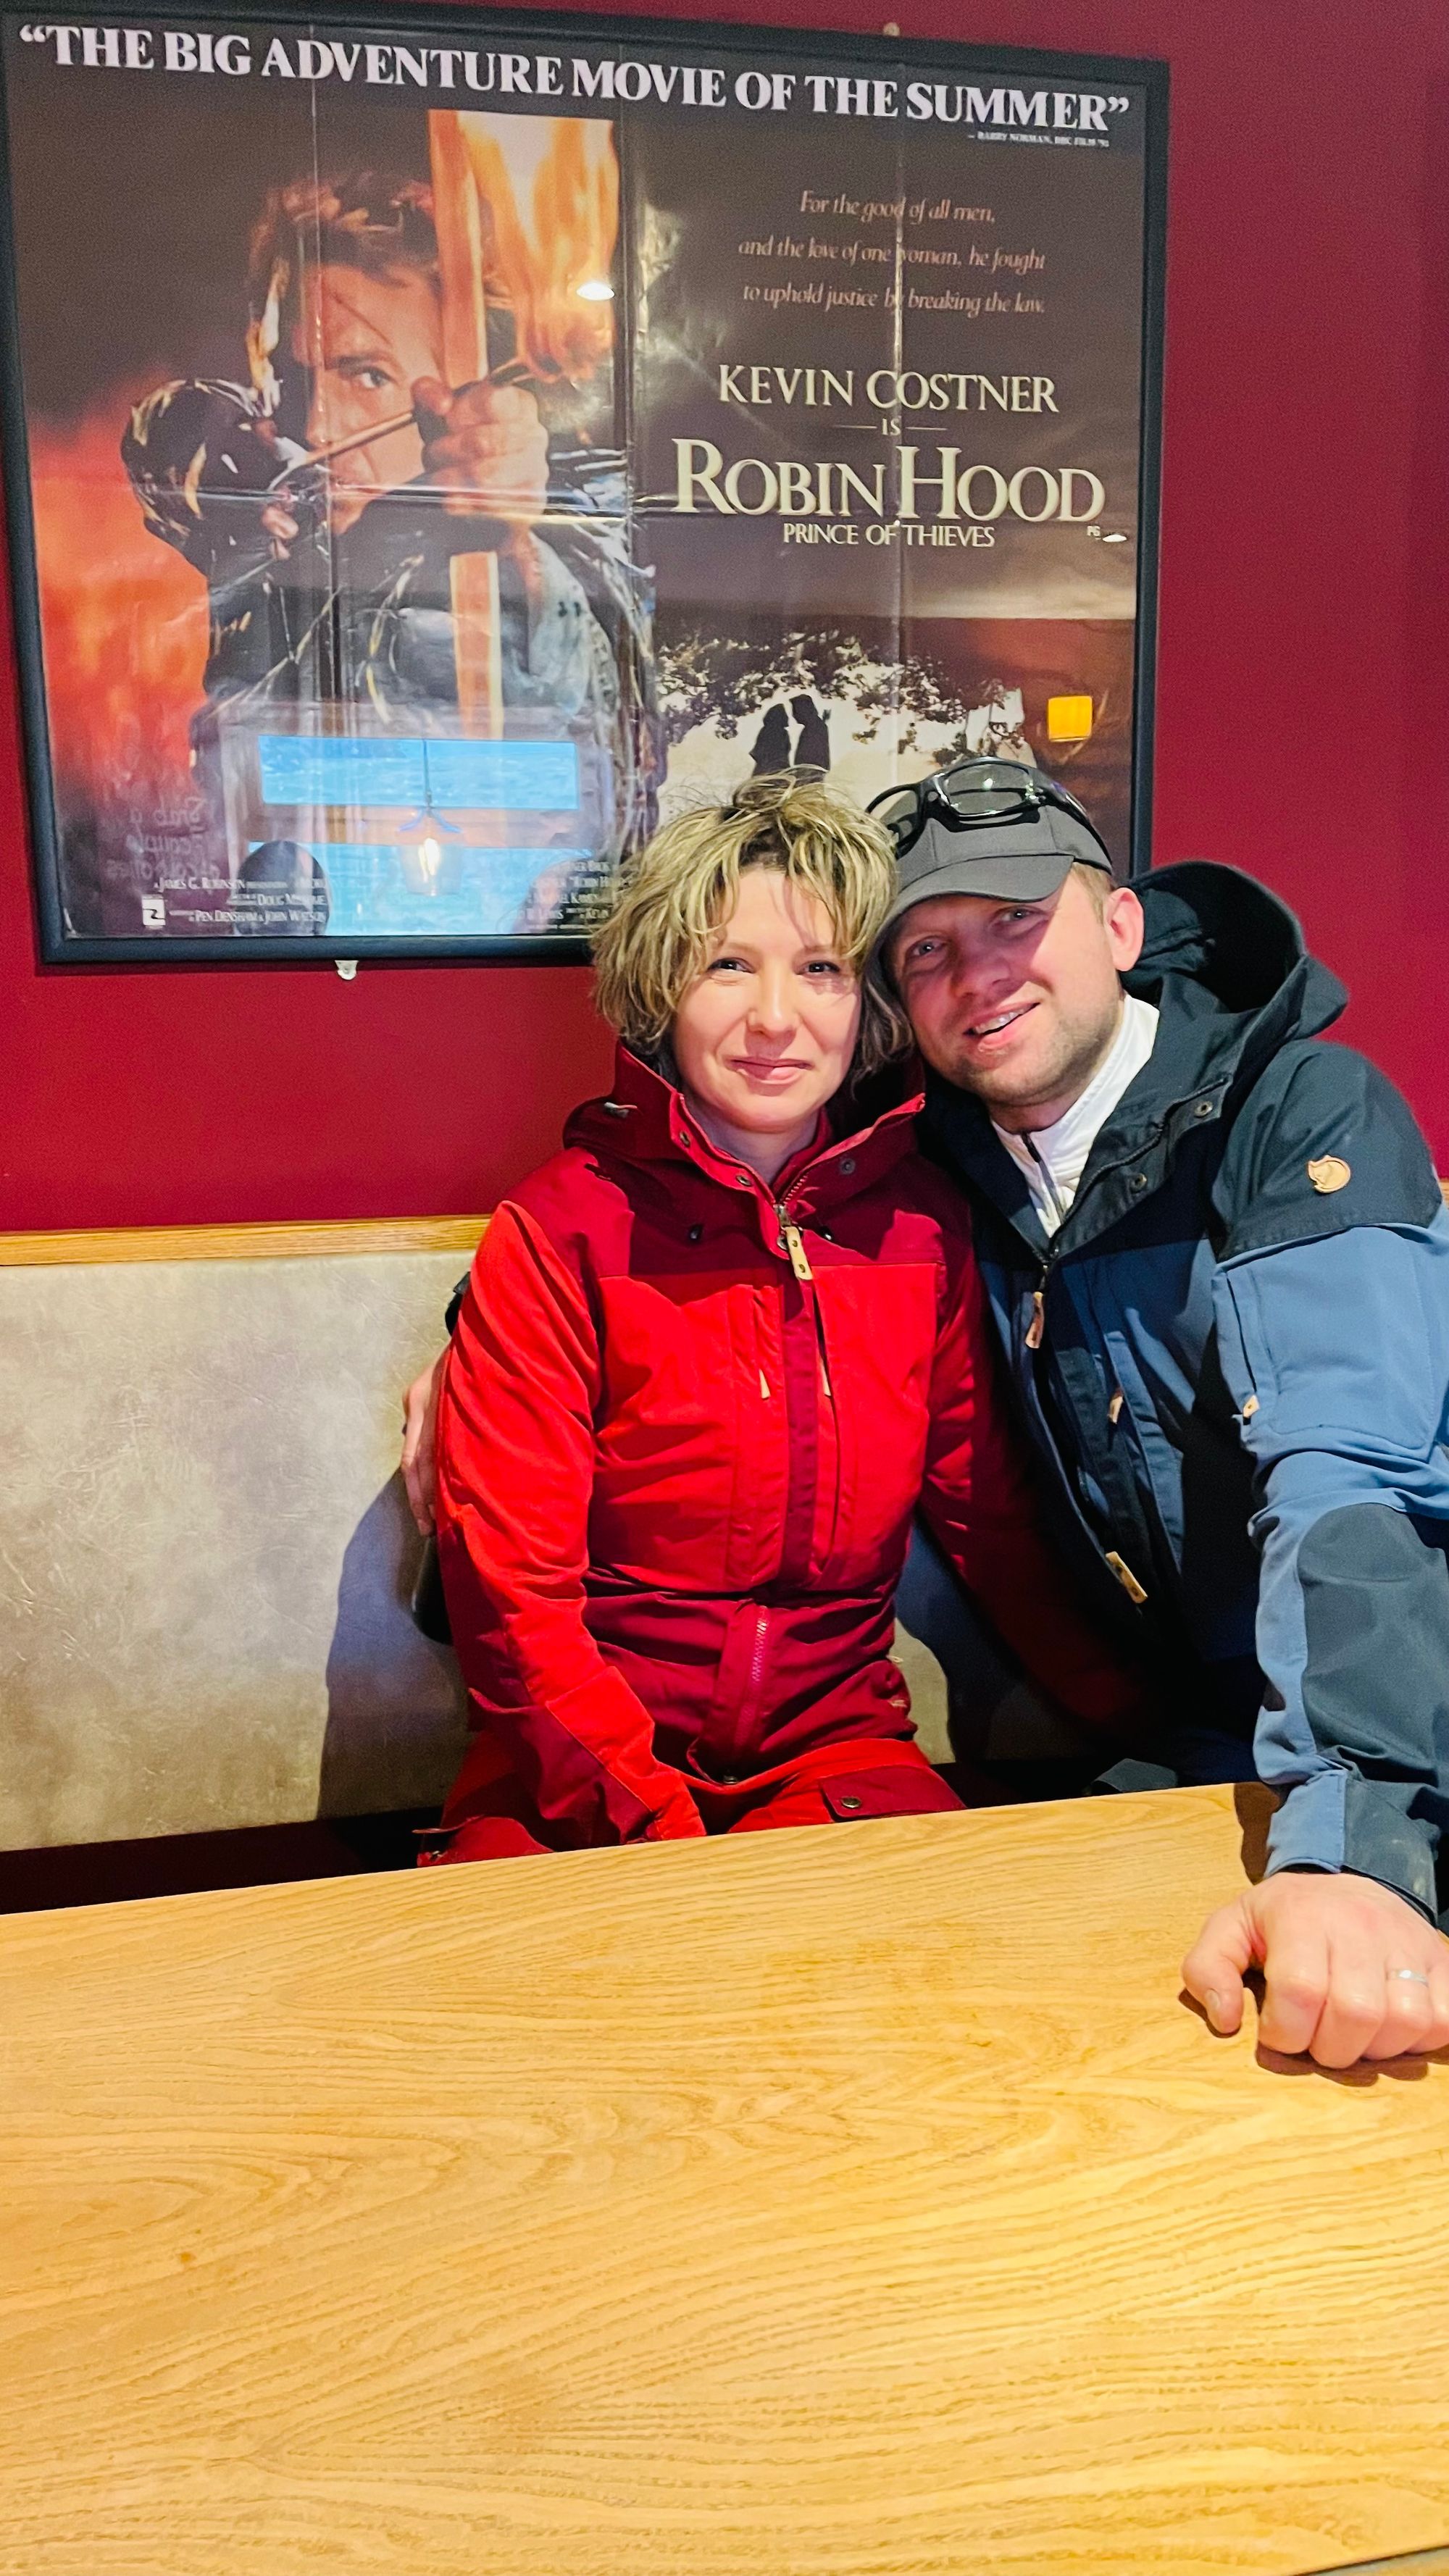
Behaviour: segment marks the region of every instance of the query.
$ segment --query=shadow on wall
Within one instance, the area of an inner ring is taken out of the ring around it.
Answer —
[[[453,1652],[423,1636],[413,1622],[410,1603],[423,1545],[409,1511],[401,1476],[394,1474],[371,1503],[344,1550],[339,1584],[336,1622],[326,1662],[327,1716],[320,1765],[318,1815],[349,1815],[438,1805],[457,1770],[466,1740],[464,1688]]]

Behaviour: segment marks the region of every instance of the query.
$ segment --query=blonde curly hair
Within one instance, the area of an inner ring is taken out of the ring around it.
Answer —
[[[890,992],[863,970],[896,888],[891,839],[874,820],[816,770],[796,769],[748,781],[725,804],[683,813],[661,828],[620,873],[610,912],[593,936],[597,999],[603,1015],[633,1049],[648,1058],[664,1044],[685,993],[705,968],[714,934],[734,909],[743,869],[768,866],[819,899],[830,917],[844,963],[860,983],[862,1013],[852,1074],[869,1074],[910,1046],[909,1026]]]

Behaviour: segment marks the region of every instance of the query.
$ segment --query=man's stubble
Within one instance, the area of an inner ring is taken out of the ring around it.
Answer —
[[[935,1069],[955,1087],[979,1099],[997,1123],[1020,1133],[1054,1122],[1082,1095],[1108,1054],[1121,1024],[1123,998],[1120,986],[1106,1013],[1093,1015],[1089,1022],[1059,1023],[1049,1048],[1028,1066],[975,1067],[958,1055],[952,1063],[935,1063]],[[1039,1108],[1051,1111],[1050,1118],[1034,1118],[1031,1113]]]

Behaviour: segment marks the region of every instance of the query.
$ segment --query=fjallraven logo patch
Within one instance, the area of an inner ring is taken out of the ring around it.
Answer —
[[[1308,1176],[1315,1191],[1324,1195],[1336,1193],[1348,1184],[1352,1176],[1351,1166],[1337,1155],[1327,1155],[1320,1158],[1309,1160],[1306,1167]]]

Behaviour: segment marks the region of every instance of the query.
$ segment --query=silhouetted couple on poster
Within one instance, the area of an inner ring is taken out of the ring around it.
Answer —
[[[829,722],[810,695],[802,693],[790,699],[788,716],[784,704],[777,701],[768,710],[751,750],[754,776],[772,775],[790,768],[813,767],[827,772],[830,767]],[[794,716],[798,730],[792,753],[789,716]]]

